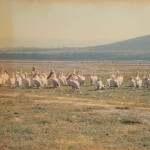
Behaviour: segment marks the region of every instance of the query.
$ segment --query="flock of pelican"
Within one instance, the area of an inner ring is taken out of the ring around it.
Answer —
[[[79,89],[81,88],[79,87],[84,85],[86,79],[83,73],[83,70],[79,70],[77,71],[74,69],[72,73],[68,73],[64,76],[63,70],[57,73],[53,70],[52,70],[48,73],[45,71],[44,73],[40,73],[36,71],[35,67],[32,68],[32,72],[30,73],[24,72],[21,70],[20,72],[16,71],[15,73],[11,73],[5,69],[3,66],[0,73],[0,87],[2,86],[21,87],[45,87],[49,86],[57,88],[58,87],[65,86],[69,86],[73,88],[71,89]],[[90,77],[90,85],[93,86],[95,85],[97,90],[104,90],[110,87],[120,87],[122,84],[124,80],[123,75],[118,70],[115,74],[112,70],[109,75],[104,84],[101,79],[96,75],[95,71],[92,71]],[[150,87],[150,74],[146,74],[144,71],[143,77],[140,77],[139,72],[137,72],[135,76],[136,77],[130,77],[129,80],[129,87],[132,87],[139,88],[142,86],[146,87]]]

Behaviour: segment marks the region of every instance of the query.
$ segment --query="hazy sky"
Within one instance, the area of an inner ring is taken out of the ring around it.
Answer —
[[[72,47],[81,46],[87,46],[98,45],[131,38],[134,37],[150,34],[150,0],[0,0],[0,47],[7,47],[11,46],[16,47],[28,46],[33,47],[53,47],[74,46]]]

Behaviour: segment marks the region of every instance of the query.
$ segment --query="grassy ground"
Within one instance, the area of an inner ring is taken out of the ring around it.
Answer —
[[[80,69],[85,67],[87,75],[87,82],[79,91],[75,91],[68,87],[62,87],[58,89],[48,88],[40,89],[0,87],[0,149],[17,150],[31,150],[68,149],[75,149],[96,150],[94,149],[107,150],[111,149],[118,150],[150,150],[150,89],[145,88],[135,89],[129,88],[127,85],[127,80],[130,75],[134,75],[135,71],[137,70],[150,72],[150,68],[149,64],[127,64],[123,63],[119,64],[109,63],[97,63],[97,67],[94,63],[88,63],[88,70],[87,68],[87,63],[80,63]],[[101,75],[102,67],[107,74],[113,67],[116,70],[120,70],[124,73],[125,81],[122,87],[117,89],[113,88],[103,91],[99,91],[95,90],[95,87],[88,86],[88,79],[89,77],[88,72],[95,68],[104,81],[105,77]],[[22,63],[7,63],[8,68],[13,71],[22,68],[27,71],[31,70],[32,65],[36,66],[40,70],[45,69],[45,64],[32,62],[31,66],[30,68],[26,62]],[[77,68],[79,64],[73,63],[74,62],[68,64],[64,63],[66,70],[72,69],[73,67]],[[50,63],[48,67],[53,68],[62,67],[61,63]],[[4,61],[1,65],[6,65]]]

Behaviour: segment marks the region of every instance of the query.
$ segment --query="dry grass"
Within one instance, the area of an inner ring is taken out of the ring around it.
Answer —
[[[150,103],[149,99],[150,95],[150,89],[143,88],[139,89],[131,89],[126,86],[127,82],[126,80],[124,84],[121,88],[117,89],[112,88],[104,91],[96,91],[94,87],[87,86],[81,87],[80,91],[71,90],[70,87],[62,87],[59,89],[48,88],[42,89],[36,89],[1,87],[0,90],[0,149],[17,150],[21,149],[22,150],[32,149],[37,150],[62,149],[105,150],[113,149],[111,150],[146,150],[150,149],[150,107]],[[80,63],[81,67],[82,68],[89,66],[87,70],[84,70],[88,73],[93,67],[100,73],[105,64],[105,71],[109,72],[112,67],[117,70],[122,70],[125,74],[126,78],[137,70],[142,70],[150,71],[147,63],[140,68],[140,64],[129,64],[121,63],[123,64],[99,63],[96,67],[94,63]],[[29,69],[28,62],[22,63],[13,63],[13,68],[8,62],[7,67],[11,70],[17,70],[22,66],[24,70],[29,71],[31,67]],[[45,64],[46,63],[32,62],[32,65],[36,65],[40,70],[44,70]],[[77,68],[79,63],[74,63],[64,64],[68,70],[74,67]],[[55,63],[48,63],[50,68],[57,68],[58,66],[63,67],[59,62]]]

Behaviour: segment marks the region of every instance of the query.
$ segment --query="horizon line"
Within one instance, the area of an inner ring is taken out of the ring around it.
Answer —
[[[117,43],[122,42],[123,42],[134,39],[145,37],[150,36],[150,34],[145,34],[147,35],[143,35],[130,38],[123,40],[119,40],[117,41],[104,44],[95,45],[91,46],[81,46],[77,47],[71,46],[73,47],[69,46],[65,46],[59,47],[60,46],[56,47],[38,47],[32,46],[34,47],[30,46],[18,46],[14,47],[16,46],[6,47],[0,47],[0,49],[13,49],[17,48],[15,49],[26,48],[31,48],[42,49],[40,48],[47,49],[55,49],[70,48],[90,48],[100,46],[104,46]],[[0,39],[2,38],[1,36]]]

